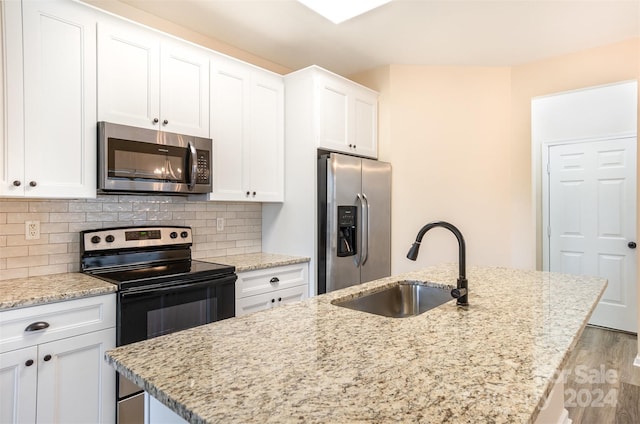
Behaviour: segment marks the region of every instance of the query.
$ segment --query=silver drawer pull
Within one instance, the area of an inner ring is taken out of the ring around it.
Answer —
[[[27,332],[32,332],[41,330],[45,329],[49,327],[49,323],[42,321],[38,322],[35,322],[27,326],[24,331]]]
[[[280,281],[278,277],[273,277],[272,279],[271,277],[270,283],[274,284],[279,282]]]

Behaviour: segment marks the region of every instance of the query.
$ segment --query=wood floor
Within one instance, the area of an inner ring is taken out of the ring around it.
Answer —
[[[633,362],[637,353],[637,336],[594,327],[587,327],[572,354],[566,367],[565,406],[574,424],[640,424],[640,367],[634,367]]]

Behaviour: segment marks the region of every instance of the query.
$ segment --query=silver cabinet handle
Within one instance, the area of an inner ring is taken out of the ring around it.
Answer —
[[[33,332],[43,330],[49,327],[49,323],[42,321],[38,321],[40,322],[36,322],[32,323],[26,327],[24,331],[27,332]]]

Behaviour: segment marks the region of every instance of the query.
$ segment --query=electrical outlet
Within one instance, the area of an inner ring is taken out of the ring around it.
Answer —
[[[222,231],[224,230],[224,226],[225,222],[224,223],[224,218],[217,218],[216,221],[216,225],[217,231]]]
[[[25,239],[28,240],[35,240],[40,239],[40,221],[26,221],[25,224]]]

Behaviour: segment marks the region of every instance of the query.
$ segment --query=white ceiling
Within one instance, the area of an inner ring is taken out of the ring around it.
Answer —
[[[316,63],[339,74],[347,75],[387,64],[507,66],[521,64],[640,36],[640,0],[397,0],[339,25],[335,25],[294,0],[121,0],[131,5],[294,70]]]

